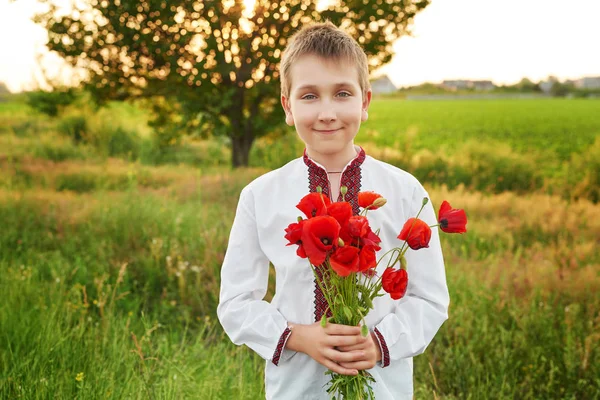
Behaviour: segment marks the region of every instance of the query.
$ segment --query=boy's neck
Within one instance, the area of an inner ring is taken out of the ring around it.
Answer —
[[[308,148],[306,149],[308,157],[325,168],[327,172],[342,172],[345,167],[356,157],[358,153],[353,144],[343,151],[335,154],[323,154]]]

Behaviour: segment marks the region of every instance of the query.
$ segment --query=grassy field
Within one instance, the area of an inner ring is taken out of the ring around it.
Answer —
[[[572,99],[483,100],[429,101],[400,101],[392,99],[375,99],[369,121],[364,125],[367,131],[357,139],[365,141],[372,137],[377,144],[386,147],[400,146],[409,139],[416,149],[438,149],[451,153],[458,152],[466,142],[498,142],[510,147],[517,153],[531,154],[531,152],[542,154],[551,160],[568,161],[572,153],[581,153],[593,144],[600,131],[600,101],[595,101]]]
[[[254,149],[254,167],[233,172],[221,166],[228,156],[218,143],[190,144],[183,152],[201,149],[207,157],[178,156],[186,163],[155,165],[128,157],[109,157],[91,143],[75,143],[58,128],[60,122],[32,115],[24,106],[0,103],[0,292],[0,398],[45,399],[192,399],[255,399],[264,397],[262,374],[263,361],[246,349],[233,346],[224,335],[215,317],[220,268],[239,190],[249,181],[267,170],[298,150],[296,139],[263,139]],[[444,186],[434,179],[425,182],[436,206],[445,198],[468,211],[470,222],[467,236],[442,236],[451,300],[450,317],[425,353],[415,359],[416,399],[600,399],[600,254],[596,248],[600,234],[600,204],[549,193],[543,187],[533,192],[480,190],[473,185]],[[516,110],[529,108],[548,120],[544,129],[532,121],[537,152],[554,152],[565,164],[589,150],[584,146],[568,152],[562,139],[563,129],[573,129],[589,145],[599,136],[598,102],[559,101],[535,107],[505,100],[496,105],[471,102],[376,102],[361,137],[371,152],[411,166],[442,142],[451,150],[458,138],[480,139],[483,149],[500,142],[514,150],[527,149],[529,137],[518,143],[525,119],[515,117]],[[477,120],[497,126],[480,114],[506,115],[507,140],[496,135],[478,136]],[[143,116],[116,108],[128,130]],[[449,151],[443,156],[458,165],[465,153]],[[394,135],[391,126],[411,142],[384,142]],[[433,139],[442,126],[455,133]],[[549,145],[540,140],[547,136],[563,145]],[[394,106],[403,111],[392,121]],[[551,110],[573,108],[569,114]],[[528,154],[515,152],[517,161]],[[578,122],[567,122],[574,112]]]

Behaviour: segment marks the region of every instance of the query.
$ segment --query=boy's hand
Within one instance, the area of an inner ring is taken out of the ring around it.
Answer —
[[[355,327],[337,324],[327,323],[326,328],[322,328],[319,321],[309,325],[294,325],[290,336],[285,346],[290,350],[303,352],[318,362],[334,372],[345,375],[356,375],[358,370],[354,365],[361,366],[367,355],[364,349],[369,347],[364,344],[371,339],[360,336],[360,327]],[[347,349],[357,349],[351,350],[341,351],[342,348]],[[343,366],[348,364],[350,367]]]
[[[340,347],[337,349],[343,352],[352,352],[361,351],[365,356],[352,362],[343,362],[339,364],[343,367],[350,369],[364,370],[373,368],[382,358],[381,350],[374,333],[372,331],[363,342],[355,345]]]

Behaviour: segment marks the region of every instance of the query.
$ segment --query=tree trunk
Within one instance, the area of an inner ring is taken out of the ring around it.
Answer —
[[[254,139],[254,137],[250,134],[246,134],[244,135],[236,135],[231,137],[232,149],[232,165],[234,168],[243,167],[247,167],[249,164],[249,155]]]

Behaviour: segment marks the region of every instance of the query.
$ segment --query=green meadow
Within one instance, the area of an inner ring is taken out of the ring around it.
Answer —
[[[159,148],[147,123],[149,117],[135,106],[115,103],[97,112],[80,103],[53,119],[36,113],[17,97],[0,104],[0,381],[0,399],[264,399],[263,361],[246,348],[232,345],[216,320],[220,270],[239,192],[253,178],[302,154],[302,145],[292,134],[262,138],[254,145],[251,167],[231,171],[226,139],[185,140],[169,149]],[[415,399],[600,399],[600,151],[600,101],[571,99],[416,101],[375,98],[357,141],[372,155],[412,172],[425,184],[436,207],[445,199],[468,212],[468,234],[442,236],[451,301],[450,316],[424,354],[415,358]],[[273,279],[267,298],[273,296]]]

